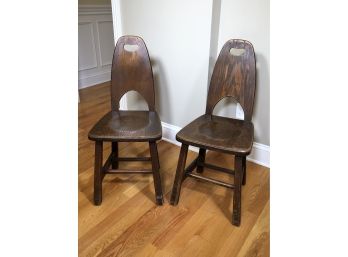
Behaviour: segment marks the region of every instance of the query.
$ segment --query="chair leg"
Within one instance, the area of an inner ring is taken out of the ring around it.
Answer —
[[[241,191],[242,185],[241,187],[242,182],[243,170],[243,157],[239,156],[235,156],[235,175],[234,184],[235,184],[233,200],[233,206],[232,223],[233,225],[238,226],[240,225],[241,217]]]
[[[184,176],[186,160],[187,156],[188,149],[188,145],[184,144],[182,144],[179,157],[174,183],[171,196],[170,204],[174,205],[178,205],[177,204],[179,200],[181,187]]]
[[[199,151],[198,161],[197,168],[197,173],[202,173],[204,171],[204,167],[201,165],[198,164],[200,163],[204,163],[206,154],[206,149],[200,148]]]
[[[245,185],[246,183],[246,175],[247,177],[246,170],[246,158],[244,155],[242,163],[243,167],[243,174],[242,185]]]
[[[94,204],[96,205],[100,205],[102,201],[102,171],[103,173],[102,169],[103,163],[102,165],[103,159],[103,142],[101,141],[96,141],[95,144],[95,158],[94,177]]]
[[[160,169],[159,155],[157,149],[157,143],[156,145],[156,150],[158,163],[158,169]]]
[[[118,142],[112,142],[112,152],[113,156],[112,163],[112,169],[118,169],[118,166],[119,168],[117,157],[118,159]]]
[[[162,205],[163,203],[163,196],[162,191],[161,180],[159,170],[159,160],[158,155],[157,146],[156,142],[149,142],[151,156],[152,164],[153,176],[155,189],[156,199],[156,204],[158,205]]]

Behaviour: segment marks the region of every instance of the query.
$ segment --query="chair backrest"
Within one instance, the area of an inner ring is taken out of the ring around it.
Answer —
[[[135,90],[142,95],[147,102],[150,111],[155,111],[155,99],[153,75],[149,55],[145,44],[142,38],[135,36],[121,36],[117,42],[114,52],[112,65],[111,80],[112,85],[111,88],[111,100],[112,110],[119,110],[119,102],[123,95],[129,91]]]
[[[238,39],[231,39],[225,43],[220,53],[215,65],[210,83],[207,102],[206,111],[207,114],[212,114],[215,106],[220,100],[226,97],[233,97],[242,106],[244,113],[244,120],[251,121],[253,109],[256,81],[256,67],[254,50],[251,43],[247,41]]]

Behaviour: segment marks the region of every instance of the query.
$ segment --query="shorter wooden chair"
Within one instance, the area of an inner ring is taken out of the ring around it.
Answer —
[[[111,111],[98,121],[96,125],[92,128],[88,135],[89,139],[95,141],[95,158],[94,181],[94,201],[95,205],[100,205],[102,201],[102,180],[106,174],[130,174],[134,173],[147,174],[153,174],[156,198],[156,202],[159,206],[163,204],[163,199],[159,169],[159,161],[156,141],[161,139],[162,135],[161,121],[155,109],[155,100],[153,74],[149,56],[145,43],[140,37],[132,36],[123,36],[118,40],[114,51],[112,67],[111,82]],[[119,110],[119,101],[124,94],[132,90],[134,90],[140,93],[148,103],[149,111],[127,111]],[[118,156],[118,142],[124,142],[125,142],[149,142],[150,151],[151,157],[124,157],[122,158]],[[130,170],[118,169],[120,161],[152,161],[152,170]],[[103,160],[103,141],[111,142],[112,146],[112,150],[104,165],[102,164]]]
[[[246,183],[246,157],[251,151],[253,143],[253,138],[254,128],[251,122],[255,90],[255,56],[252,44],[244,40],[229,40],[223,47],[216,62],[212,76],[209,89],[206,108],[206,113],[193,121],[177,133],[176,138],[182,144],[171,197],[171,204],[176,205],[179,199],[182,182],[187,177],[191,177],[229,188],[234,189],[232,223],[237,226],[240,226],[241,212],[241,185]],[[213,110],[216,104],[225,97],[232,97],[239,102],[244,111],[244,120],[240,120],[213,115]],[[222,152],[235,155],[235,169],[233,170],[205,163],[205,159],[206,149]],[[234,175],[234,184],[229,184],[215,179],[204,177],[199,174],[203,172],[204,167],[213,169]],[[185,167],[187,154],[189,144],[200,148],[198,156],[186,169]],[[192,172],[197,166],[197,173]]]

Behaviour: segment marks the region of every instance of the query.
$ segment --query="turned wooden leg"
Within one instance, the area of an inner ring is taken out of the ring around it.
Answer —
[[[174,183],[171,196],[170,204],[175,205],[177,205],[178,201],[179,201],[181,186],[184,176],[184,173],[187,155],[188,149],[188,145],[184,144],[182,144],[179,157]]]
[[[102,201],[102,178],[103,176],[102,171],[103,173],[102,169],[103,163],[102,165],[103,159],[103,142],[101,141],[96,141],[95,144],[95,158],[94,177],[94,204],[96,205],[100,205]]]
[[[233,225],[238,226],[240,225],[241,217],[241,188],[243,172],[243,157],[239,156],[235,156],[235,175],[234,184],[235,184],[233,200],[233,206],[232,223]]]
[[[204,167],[201,165],[200,164],[200,163],[204,163],[206,154],[206,149],[200,148],[199,151],[199,153],[197,165],[197,173],[202,173],[204,171]]]
[[[242,185],[245,185],[246,183],[246,175],[247,177],[246,170],[246,157],[243,157],[242,166],[243,164],[243,174]]]
[[[163,203],[163,196],[162,191],[161,180],[159,170],[159,160],[158,155],[157,146],[156,142],[149,142],[151,157],[152,163],[152,167],[154,183],[155,188],[156,200],[156,204],[158,205],[162,205]]]
[[[118,142],[112,142],[112,152],[113,156],[112,161],[112,169],[118,169],[118,159],[117,161],[118,157]]]

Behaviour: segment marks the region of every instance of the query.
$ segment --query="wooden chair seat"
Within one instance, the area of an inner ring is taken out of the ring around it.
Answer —
[[[98,121],[89,133],[88,137],[92,140],[113,141],[155,141],[161,139],[162,135],[162,131],[161,122],[159,117],[156,111],[124,111],[112,111],[108,113]]]
[[[208,149],[241,155],[247,155],[251,152],[253,140],[254,129],[253,124],[249,121],[235,119],[206,114],[204,114],[183,128],[176,136],[177,141],[182,142],[182,143]]]

